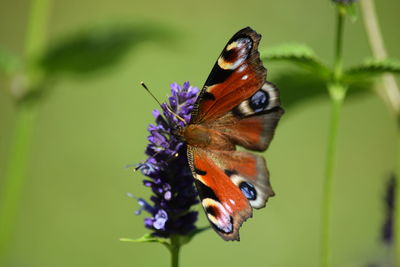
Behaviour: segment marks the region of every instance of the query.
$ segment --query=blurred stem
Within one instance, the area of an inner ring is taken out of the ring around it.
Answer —
[[[340,7],[336,8],[337,16],[337,24],[336,35],[335,56],[334,71],[333,75],[333,79],[336,83],[341,77],[342,73],[342,59],[343,41],[343,37],[344,17],[344,12]]]
[[[171,267],[178,267],[179,265],[179,256],[181,245],[179,236],[175,235],[170,237],[171,241],[169,249],[171,254]]]
[[[396,184],[395,191],[395,209],[394,230],[394,251],[396,266],[400,266],[400,185],[400,109],[400,91],[396,83],[394,76],[390,74],[385,74],[383,77],[381,86],[376,86],[376,91],[383,99],[395,116],[395,118],[397,125],[396,155],[395,169]],[[379,59],[387,59],[387,54],[383,38],[380,30],[379,23],[376,12],[374,2],[373,0],[365,0],[360,1],[361,9],[363,16],[364,25],[374,58]]]
[[[327,146],[327,151],[325,167],[325,178],[323,186],[322,204],[321,208],[322,220],[321,249],[321,266],[326,267],[330,266],[331,256],[331,251],[330,247],[331,239],[331,225],[333,185],[334,167],[336,151],[338,130],[342,105],[346,94],[346,87],[339,84],[330,84],[328,88],[331,98],[331,108],[328,137]]]
[[[5,266],[8,245],[14,231],[15,223],[19,208],[24,184],[26,168],[29,156],[31,141],[37,115],[38,101],[29,103],[16,100],[16,113],[14,130],[13,134],[4,178],[2,182],[0,196],[0,266]],[[45,41],[45,34],[48,18],[50,0],[32,0],[28,22],[25,47],[25,57],[27,64],[27,73],[29,80],[29,89],[36,88],[40,82],[39,70],[33,64],[34,58],[43,46]]]
[[[338,5],[336,9],[337,15],[336,44],[335,47],[335,58],[332,77],[332,80],[328,86],[328,90],[331,100],[331,110],[329,126],[329,132],[327,144],[327,151],[325,167],[325,178],[323,186],[321,210],[322,221],[321,232],[321,252],[320,259],[322,267],[326,267],[330,266],[331,256],[331,251],[330,247],[331,239],[331,230],[332,200],[334,168],[336,149],[337,137],[341,108],[348,88],[339,82],[342,76],[342,59],[343,39],[344,21],[345,11]]]
[[[15,224],[15,220],[17,216],[21,198],[25,175],[26,166],[29,153],[29,148],[31,144],[31,139],[36,119],[36,108],[33,106],[18,105],[17,107],[13,137],[10,149],[10,153],[8,159],[8,164],[5,175],[5,179],[2,184],[0,208],[0,266],[5,263],[5,259],[7,252],[7,247],[13,232]]]
[[[364,0],[360,2],[361,10],[363,15],[363,19],[364,25],[367,35],[372,53],[375,59],[387,59],[387,54],[382,35],[380,29],[375,7],[373,0]],[[394,75],[389,74],[385,74],[382,79],[383,83],[383,86],[377,86],[376,91],[381,98],[385,101],[393,112],[398,118],[400,111],[400,91],[396,83]]]

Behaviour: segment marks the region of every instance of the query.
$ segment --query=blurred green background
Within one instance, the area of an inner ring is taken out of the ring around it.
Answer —
[[[135,201],[125,196],[126,191],[146,198],[150,192],[142,184],[142,175],[124,166],[143,161],[147,135],[146,126],[154,120],[150,111],[158,106],[138,84],[144,80],[159,99],[164,100],[169,91],[169,83],[188,81],[201,88],[225,42],[239,29],[249,25],[264,36],[259,47],[266,48],[285,42],[305,42],[330,64],[333,54],[334,19],[333,6],[328,0],[282,1],[128,1],[124,0],[104,1],[52,0],[50,8],[50,16],[47,28],[47,43],[51,45],[69,34],[96,24],[122,21],[145,27],[167,29],[167,35],[160,38],[140,38],[119,63],[87,75],[65,75],[54,84],[40,107],[32,144],[21,206],[14,235],[11,240],[7,267],[115,266],[169,266],[168,251],[160,245],[123,243],[117,240],[122,237],[136,238],[144,235],[143,217],[132,214],[139,207]],[[241,242],[223,242],[212,230],[198,236],[182,249],[181,266],[318,266],[320,231],[320,206],[330,102],[325,94],[289,106],[270,149],[265,153],[276,195],[263,210],[258,211],[241,229]],[[365,266],[369,263],[382,262],[386,252],[379,239],[384,216],[384,187],[394,165],[395,122],[381,100],[371,93],[350,96],[345,103],[340,124],[334,188],[333,233],[333,266]],[[18,0],[1,0],[0,5],[0,45],[23,57],[30,1]],[[0,187],[4,176],[14,124],[15,106],[6,92],[8,85],[3,76],[0,93]],[[400,2],[395,0],[377,1],[377,9],[389,55],[399,58]],[[345,35],[345,64],[350,66],[370,54],[362,20],[347,24]],[[294,71],[283,64],[267,64],[269,79],[273,81],[281,74]],[[199,206],[200,216],[199,227],[208,224]],[[282,92],[290,89],[280,86]]]

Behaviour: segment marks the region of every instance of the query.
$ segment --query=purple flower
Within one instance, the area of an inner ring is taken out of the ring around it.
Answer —
[[[396,195],[395,194],[396,182],[396,178],[394,174],[393,174],[388,181],[386,188],[385,197],[385,208],[386,210],[385,215],[385,220],[382,229],[382,240],[385,244],[390,245],[393,241],[394,235],[394,231],[393,226],[394,228],[395,204],[395,199]]]
[[[192,174],[187,160],[186,151],[186,145],[179,140],[176,136],[172,134],[176,128],[184,126],[184,123],[173,114],[168,111],[166,102],[162,106],[163,112],[156,110],[153,111],[156,123],[149,125],[148,130],[150,134],[148,138],[149,143],[145,152],[149,157],[145,163],[139,164],[138,169],[148,178],[143,181],[144,185],[152,189],[151,204],[140,198],[136,198],[141,207],[135,214],[140,214],[142,210],[148,212],[151,216],[144,219],[144,223],[145,227],[151,229],[154,236],[164,237],[168,237],[173,234],[177,234],[184,235],[195,229],[195,225],[198,213],[191,210],[192,206],[198,203],[197,194],[194,187]],[[172,111],[189,123],[192,109],[197,97],[198,89],[190,86],[189,82],[185,82],[182,87],[176,83],[170,85],[172,95],[168,97],[169,107]]]

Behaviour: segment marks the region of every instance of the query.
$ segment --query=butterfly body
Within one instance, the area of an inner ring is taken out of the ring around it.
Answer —
[[[237,146],[256,151],[264,151],[268,147],[283,111],[280,106],[279,91],[275,86],[265,81],[266,77],[266,70],[261,62],[257,48],[261,36],[248,27],[236,33],[228,42],[214,66],[195,104],[189,124],[182,128],[178,129],[177,134],[187,145],[188,160],[194,177],[197,190],[207,217],[216,232],[225,240],[239,240],[239,229],[243,222],[252,216],[252,208],[260,208],[264,207],[269,197],[274,195],[269,179],[269,174],[264,158],[249,152],[236,150]]]
[[[217,130],[210,128],[211,127],[199,124],[191,124],[184,128],[182,135],[183,139],[189,146],[209,150],[234,150],[235,147],[224,134]]]

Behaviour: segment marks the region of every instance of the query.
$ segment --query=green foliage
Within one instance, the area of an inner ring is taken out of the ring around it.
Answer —
[[[148,233],[137,239],[121,238],[120,237],[120,241],[124,242],[143,243],[159,243],[164,245],[169,248],[170,245],[166,238],[161,238],[155,237]]]
[[[119,23],[121,24],[102,25],[90,28],[65,37],[58,41],[47,50],[38,61],[38,65],[44,72],[48,76],[52,77],[62,75],[75,75],[84,76],[99,70],[112,67],[123,59],[126,54],[134,48],[137,48],[139,44],[149,41],[157,41],[157,42],[170,40],[175,34],[167,28],[149,24],[139,24]]]
[[[310,71],[319,76],[325,78],[325,79],[329,77],[329,69],[323,64],[319,60],[314,52],[309,46],[302,44],[285,44],[266,49],[261,51],[261,56],[262,60],[269,61],[285,61],[293,63],[305,69]]]
[[[169,239],[163,238],[155,237],[148,233],[137,239],[124,238],[120,238],[120,241],[124,242],[143,243],[158,243],[170,248],[171,244],[168,240]],[[198,228],[186,235],[178,235],[174,236],[174,240],[178,240],[178,245],[181,246],[186,244],[190,242],[193,238],[195,236],[211,228],[210,226],[208,226],[204,227]]]
[[[395,59],[388,59],[382,60],[370,59],[364,63],[353,67],[349,69],[345,72],[345,79],[349,81],[349,82],[354,81],[360,80],[368,78],[373,78],[377,76],[377,75],[381,75],[385,73],[400,74],[400,61]]]
[[[316,76],[309,72],[303,71],[293,70],[293,68],[288,68],[283,72],[281,72],[277,75],[271,78],[271,81],[275,84],[279,86],[282,103],[285,109],[290,109],[304,102],[310,101],[318,97],[325,95],[327,96],[326,89],[326,85],[323,80],[320,79]]]
[[[293,68],[285,68],[285,71],[282,71],[271,77],[271,82],[279,86],[283,106],[286,110],[290,110],[302,104],[310,102],[319,97],[328,97],[327,86],[326,81],[310,72],[302,70],[297,70]],[[349,88],[348,93],[349,97],[357,97],[367,92],[372,86],[371,81],[365,80],[358,80],[348,84]]]
[[[0,74],[3,73],[7,75],[14,73],[17,69],[19,69],[21,65],[18,57],[10,51],[0,46]]]

